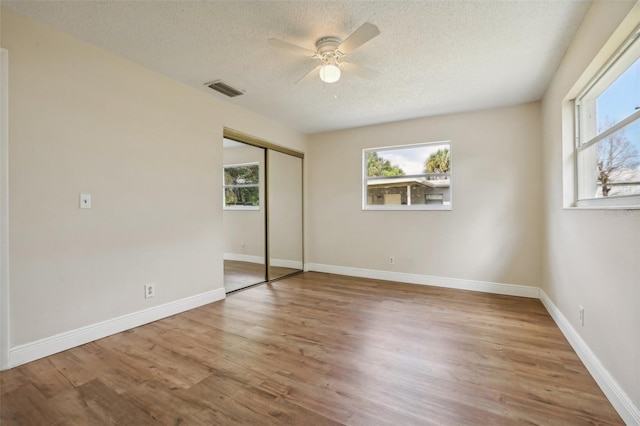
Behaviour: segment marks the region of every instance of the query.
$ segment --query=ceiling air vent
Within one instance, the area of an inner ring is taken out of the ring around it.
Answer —
[[[243,94],[244,92],[240,90],[234,88],[230,86],[221,80],[217,80],[210,83],[205,84],[210,88],[229,97],[235,97]]]

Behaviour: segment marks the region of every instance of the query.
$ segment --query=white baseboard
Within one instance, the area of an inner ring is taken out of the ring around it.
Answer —
[[[225,261],[226,260],[239,261],[260,264],[265,264],[265,258],[260,256],[256,256],[243,254],[231,253],[224,253],[223,257]],[[303,269],[303,264],[301,261],[297,261],[284,259],[279,259],[271,258],[271,266],[291,268],[294,269]]]
[[[223,287],[215,290],[129,314],[59,334],[33,342],[10,348],[8,356],[10,368],[36,360],[80,345],[124,331],[220,300],[225,298],[225,291]]]
[[[532,298],[539,298],[539,287],[478,281],[462,279],[442,277],[396,272],[366,269],[337,266],[311,263],[307,265],[309,271],[329,273],[356,277],[376,279],[442,287],[483,292]]]
[[[607,370],[567,319],[541,288],[540,290],[540,300],[556,323],[592,376],[627,425],[640,425],[640,409],[633,402]]]

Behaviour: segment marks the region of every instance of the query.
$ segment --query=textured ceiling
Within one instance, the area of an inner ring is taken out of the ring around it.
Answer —
[[[523,103],[540,99],[578,26],[590,5],[590,1],[328,1],[6,1],[1,4],[18,13],[96,45],[169,77],[266,116],[306,133],[313,133],[425,116]],[[317,79],[293,84],[317,64],[313,60],[276,49],[266,43],[269,38],[276,38],[314,50],[315,41],[324,36],[346,37],[366,21],[377,25],[381,34],[348,56],[348,61],[380,71],[380,75],[373,82],[345,73],[338,83],[326,84]],[[243,96],[229,99],[203,86],[216,78],[247,92]]]

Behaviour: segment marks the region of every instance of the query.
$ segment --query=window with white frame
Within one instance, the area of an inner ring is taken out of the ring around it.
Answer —
[[[452,210],[451,185],[451,145],[449,141],[439,142],[368,149],[363,150],[363,174],[362,201],[364,210]]]
[[[575,154],[576,186],[576,206],[640,206],[640,26],[632,34],[575,99],[576,137]]]
[[[223,185],[224,209],[233,210],[259,210],[260,200],[259,162],[251,163],[227,165],[223,166]]]

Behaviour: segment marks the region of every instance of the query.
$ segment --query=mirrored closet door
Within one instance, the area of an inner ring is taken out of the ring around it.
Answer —
[[[225,128],[225,137],[223,143],[223,203],[224,265],[224,284],[226,293],[236,291],[257,284],[278,279],[302,271],[303,265],[303,154]]]
[[[302,158],[296,157],[269,149],[268,153],[268,183],[269,187],[268,196],[269,265],[268,276],[270,280],[276,279],[299,271],[303,269],[302,231],[303,233],[302,212],[303,201],[302,196]]]
[[[266,257],[265,200],[265,149],[227,139],[223,140],[223,235],[225,291],[229,292],[266,281]]]

